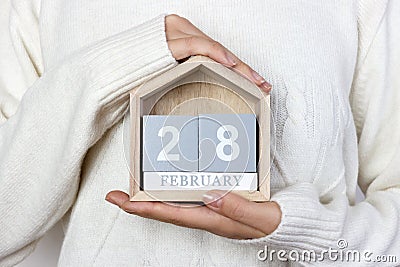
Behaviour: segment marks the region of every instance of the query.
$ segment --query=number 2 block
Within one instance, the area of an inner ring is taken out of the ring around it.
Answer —
[[[252,114],[209,114],[209,115],[199,115],[199,171],[204,172],[256,172],[256,117]]]
[[[144,172],[165,171],[198,171],[198,116],[172,116],[152,115],[143,117],[143,137],[142,141],[143,159],[143,163],[142,168]]]

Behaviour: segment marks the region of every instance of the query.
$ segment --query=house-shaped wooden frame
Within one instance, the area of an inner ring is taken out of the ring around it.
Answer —
[[[177,190],[171,191],[157,190],[147,191],[142,188],[142,161],[142,119],[144,115],[191,115],[221,113],[252,113],[256,115],[257,121],[257,161],[258,187],[256,191],[235,190],[234,192],[252,201],[269,201],[270,167],[270,116],[269,95],[263,92],[254,84],[234,71],[206,57],[197,56],[149,80],[142,85],[132,90],[130,96],[130,111],[131,119],[130,140],[130,201],[176,201],[185,202],[202,201],[202,196],[205,191],[197,190]]]

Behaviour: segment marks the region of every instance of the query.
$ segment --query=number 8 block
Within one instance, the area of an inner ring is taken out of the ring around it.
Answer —
[[[256,172],[256,119],[254,114],[214,114],[204,115],[199,115],[199,171],[206,172]]]
[[[198,171],[198,116],[174,116],[152,115],[149,116],[143,116],[143,135],[142,146],[143,155],[142,168],[144,172],[171,171]]]

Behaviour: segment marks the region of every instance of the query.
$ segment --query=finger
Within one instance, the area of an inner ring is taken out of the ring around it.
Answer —
[[[109,193],[108,192],[106,199],[112,203],[117,205],[126,212],[146,218],[153,219],[168,223],[174,224],[180,226],[198,229],[202,229],[224,237],[239,239],[256,238],[265,236],[265,233],[246,225],[223,216],[211,210],[205,206],[200,206],[192,208],[171,205],[160,202],[131,202],[128,195],[119,191],[114,191]]]
[[[125,202],[130,200],[129,195],[124,192],[117,190],[109,192],[106,196],[105,199],[105,200],[109,201],[109,202],[118,206],[122,206],[124,202]]]
[[[223,191],[215,190],[206,193],[203,198],[208,207],[218,213],[237,221],[257,229],[269,235],[279,225],[281,218],[280,209],[277,203],[273,202],[258,203],[250,201],[238,195],[231,192],[228,193]]]
[[[219,43],[215,41],[196,36],[189,36],[191,37],[177,39],[169,41],[168,44],[169,48],[173,54],[174,58],[178,60],[184,58],[194,55],[202,55],[207,56],[216,61],[229,67],[232,67],[237,63],[225,47],[224,47]]]
[[[253,82],[258,86],[264,91],[268,93],[270,92],[272,88],[271,84],[267,82],[264,78],[249,66],[234,55],[232,54],[233,58],[234,56],[237,63],[233,68],[233,70]]]

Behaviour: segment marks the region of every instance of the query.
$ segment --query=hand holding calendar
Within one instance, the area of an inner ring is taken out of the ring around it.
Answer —
[[[168,21],[180,21],[181,17],[173,16],[166,20],[168,44],[174,56],[179,59],[195,54],[202,54],[213,58],[216,62],[203,57],[185,62],[145,83],[142,87],[134,89],[131,95],[132,162],[130,195],[120,191],[113,191],[106,195],[106,200],[118,206],[126,212],[140,216],[191,228],[203,229],[218,235],[232,238],[243,239],[262,237],[274,231],[280,223],[281,212],[277,203],[269,201],[269,139],[269,96],[264,93],[269,92],[271,87],[265,80],[225,48],[202,33],[186,20],[177,23],[186,29],[173,30]],[[206,205],[189,208],[171,204],[161,201],[203,201]],[[176,39],[179,34],[190,41],[183,42]],[[179,43],[186,44],[177,49],[173,46]],[[234,64],[228,59],[234,59]]]

